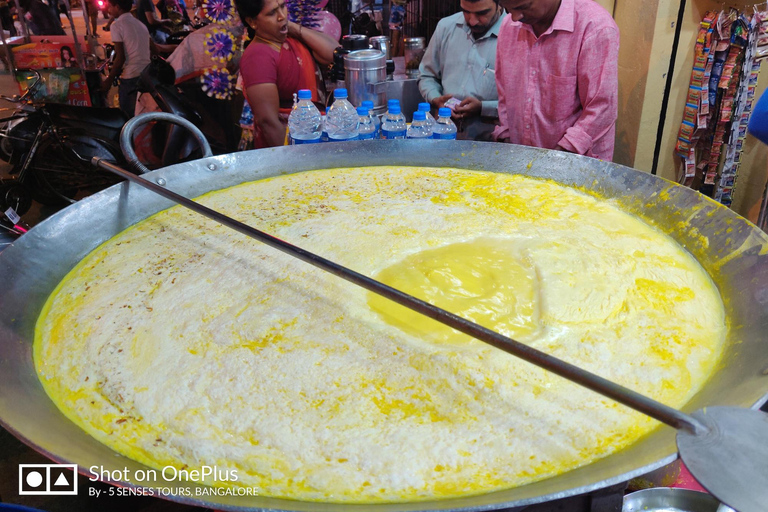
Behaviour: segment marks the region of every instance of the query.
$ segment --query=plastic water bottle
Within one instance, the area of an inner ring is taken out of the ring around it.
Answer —
[[[390,110],[394,107],[400,107],[400,102],[396,99],[390,99],[387,103],[387,112],[382,115],[381,119],[380,134],[380,138],[385,139],[387,138],[381,130],[384,123],[390,115]],[[403,119],[404,121],[404,116]]]
[[[388,103],[388,111],[383,120],[381,126],[382,139],[406,139],[407,125],[399,105],[399,101],[395,100],[390,100]]]
[[[432,117],[430,104],[425,102],[418,103],[418,110],[425,112],[427,123],[432,129],[436,121],[433,115]]]
[[[343,88],[337,88],[334,92],[335,100],[328,111],[326,118],[326,129],[330,142],[347,141],[358,139],[358,124],[359,118],[356,110],[347,99],[347,90]]]
[[[424,139],[432,137],[432,130],[426,119],[426,112],[419,110],[413,113],[413,120],[410,126],[407,130],[407,139]]]
[[[378,115],[373,114],[374,106],[373,101],[366,100],[361,103],[362,108],[363,107],[369,108],[368,109],[375,126],[374,137],[377,139],[381,137],[380,132],[381,121]]]
[[[455,140],[457,136],[457,128],[451,119],[451,109],[444,107],[439,109],[438,113],[438,117],[433,128],[433,139]]]
[[[362,106],[357,108],[357,112],[359,117],[358,129],[359,135],[359,140],[369,140],[375,138],[375,125],[367,107]]]
[[[303,89],[298,91],[298,103],[295,103],[289,116],[288,123],[289,139],[291,145],[321,142],[322,129],[321,124],[321,116],[319,111],[316,106],[312,103],[310,90]]]

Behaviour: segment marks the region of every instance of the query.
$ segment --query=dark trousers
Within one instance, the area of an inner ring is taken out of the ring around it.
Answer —
[[[0,21],[2,24],[2,28],[9,31],[11,37],[16,37],[17,33],[9,6],[7,5],[4,7],[0,7]]]
[[[130,118],[134,117],[136,102],[138,91],[138,85],[140,77],[125,79],[121,78],[119,82],[118,91],[119,105],[121,110]]]

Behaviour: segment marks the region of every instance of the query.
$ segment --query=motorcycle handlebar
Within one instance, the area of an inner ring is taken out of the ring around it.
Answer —
[[[35,75],[35,81],[27,89],[21,96],[17,95],[9,96],[0,94],[0,99],[2,99],[14,103],[24,103],[28,102],[30,97],[32,96],[39,86],[42,80],[42,76],[37,70],[31,69],[28,71]]]
[[[179,116],[162,112],[152,112],[139,115],[131,119],[124,125],[120,135],[120,146],[127,161],[140,175],[150,171],[138,159],[138,157],[133,148],[133,141],[134,131],[139,127],[149,122],[156,121],[160,121],[169,122],[180,126],[190,131],[197,141],[199,146],[203,152],[203,158],[213,156],[210,145],[202,132],[191,122]]]

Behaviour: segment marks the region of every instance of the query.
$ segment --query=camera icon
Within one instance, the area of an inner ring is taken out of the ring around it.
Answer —
[[[19,495],[77,495],[77,487],[78,481],[76,464],[19,464]]]

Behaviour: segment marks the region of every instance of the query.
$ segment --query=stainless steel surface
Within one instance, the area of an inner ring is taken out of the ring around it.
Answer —
[[[657,226],[687,248],[709,273],[723,296],[729,322],[728,345],[718,370],[683,409],[686,413],[713,404],[747,407],[761,404],[768,386],[768,342],[764,334],[768,329],[768,237],[742,218],[689,189],[622,166],[565,153],[483,142],[407,141],[370,141],[275,148],[221,156],[161,169],[145,176],[150,180],[165,179],[170,189],[189,197],[255,179],[313,169],[365,165],[419,165],[453,167],[523,174],[577,186],[614,200],[617,205]],[[0,418],[4,426],[39,451],[56,460],[75,462],[84,468],[99,464],[110,470],[128,468],[131,472],[147,467],[112,452],[66,419],[46,396],[35,374],[31,354],[34,324],[46,298],[61,279],[86,253],[127,227],[173,204],[135,185],[121,184],[88,198],[44,221],[0,254],[0,277],[6,285],[0,301]],[[204,504],[220,509],[235,510],[240,507],[283,510],[351,512],[391,512],[409,510],[487,510],[512,507],[566,497],[619,483],[672,462],[676,458],[675,431],[663,426],[623,451],[559,476],[514,489],[450,500],[379,505],[325,504],[256,497],[208,497],[205,502],[185,497],[174,498],[180,502]],[[211,162],[219,167],[214,173],[207,169]]]
[[[162,122],[169,122],[180,126],[190,131],[196,140],[203,153],[203,159],[212,156],[212,151],[206,138],[202,132],[193,124],[189,121],[179,116],[162,112],[152,112],[136,116],[126,122],[121,131],[120,136],[120,143],[121,149],[126,159],[133,169],[141,174],[143,174],[150,171],[139,160],[133,148],[133,141],[134,131],[139,127],[153,121]]]
[[[654,488],[630,493],[624,497],[622,512],[718,512],[719,501],[706,493],[686,489],[670,488]]]
[[[426,46],[426,41],[424,37],[411,37],[404,39],[405,70],[407,75],[412,78],[420,77],[419,66],[425,52]]]
[[[710,492],[724,503],[741,512],[764,512],[768,506],[768,413],[728,407],[707,407],[692,414],[708,427],[708,431],[694,436],[682,431],[676,435],[680,455],[692,475]]]
[[[384,93],[386,100],[395,99],[400,100],[401,109],[406,118],[407,123],[411,121],[413,113],[418,109],[418,104],[424,100],[419,90],[417,79],[397,79],[380,82],[370,85],[374,93]],[[386,102],[382,106],[381,113],[386,112]]]
[[[628,482],[628,489],[634,491],[659,487],[666,487],[677,481],[681,474],[681,461],[678,459],[670,464],[662,467],[633,479]]]
[[[350,102],[356,107],[361,105],[362,101],[368,100],[374,102],[374,110],[385,106],[387,99],[385,91],[376,92],[375,88],[369,85],[386,81],[386,61],[385,54],[377,49],[366,49],[350,52],[344,56],[345,80]]]
[[[390,51],[390,37],[383,35],[381,36],[374,36],[369,39],[369,43],[372,48],[378,49],[383,52],[384,52],[386,61],[391,59]]]

